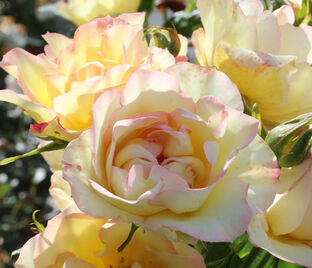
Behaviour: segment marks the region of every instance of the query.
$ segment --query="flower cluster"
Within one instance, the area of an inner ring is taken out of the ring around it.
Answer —
[[[165,28],[153,29],[157,42],[148,42],[143,27],[144,13],[126,13],[114,18],[109,16],[86,23],[90,18],[108,14],[113,15],[137,8],[139,1],[91,1],[82,5],[85,1],[73,1],[59,4],[65,15],[79,25],[72,39],[57,33],[48,33],[42,36],[47,43],[42,54],[35,56],[19,48],[9,51],[3,58],[0,67],[16,78],[24,94],[18,94],[8,89],[0,91],[0,100],[16,104],[37,122],[30,127],[30,132],[43,140],[39,148],[52,170],[50,194],[61,212],[49,221],[46,229],[28,241],[21,250],[15,267],[205,267],[204,257],[191,245],[200,240],[206,242],[232,242],[247,231],[251,243],[268,251],[279,258],[307,266],[312,266],[312,153],[309,148],[312,134],[310,130],[311,97],[312,61],[312,28],[308,26],[293,27],[294,15],[291,6],[283,6],[271,14],[258,0],[244,0],[238,4],[231,0],[197,0],[203,27],[193,32],[192,40],[199,66],[186,61],[187,38],[176,34],[175,39],[162,40]],[[287,152],[303,152],[303,145],[307,154],[301,157],[298,165],[281,167],[281,154]],[[170,45],[173,41],[179,44],[177,55],[171,55]],[[253,106],[249,115],[246,106]],[[61,150],[46,152],[54,148]],[[281,153],[275,155],[277,147]]]

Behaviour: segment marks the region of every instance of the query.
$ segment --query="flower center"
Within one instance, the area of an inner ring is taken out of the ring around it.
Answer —
[[[157,165],[161,166],[178,175],[188,183],[189,187],[194,188],[196,185],[198,180],[202,180],[204,178],[205,170],[204,164],[194,154],[194,149],[188,132],[185,128],[178,132],[167,125],[161,125],[156,128],[151,129],[148,131],[143,131],[142,135],[127,142],[117,153],[114,162],[114,166],[122,169],[128,171],[135,165],[140,165],[143,169],[144,179],[148,178],[152,166]]]

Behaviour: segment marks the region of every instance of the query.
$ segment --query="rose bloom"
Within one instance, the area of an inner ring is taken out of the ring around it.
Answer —
[[[9,90],[0,90],[0,100],[11,102],[20,106],[26,111],[27,115],[33,118],[38,124],[31,127],[30,132],[39,136],[52,136],[66,140],[70,140],[79,135],[79,131],[86,129],[92,124],[91,115],[91,109],[94,102],[101,93],[114,87],[122,91],[123,85],[134,71],[141,68],[161,70],[175,63],[175,58],[166,50],[156,47],[148,48],[147,43],[144,37],[142,28],[144,17],[143,12],[134,14],[124,14],[116,18],[107,17],[95,20],[78,28],[75,33],[73,39],[68,38],[60,34],[54,33],[48,33],[43,36],[48,43],[45,47],[45,53],[35,56],[19,48],[11,50],[3,57],[0,66],[17,79],[19,84],[24,91],[24,95],[17,94]],[[181,53],[186,54],[187,39],[181,37],[182,45]]]
[[[124,0],[112,0],[108,1],[98,0],[61,0],[57,2],[57,8],[61,16],[71,21],[77,25],[81,25],[86,23],[98,17],[109,15],[113,16],[124,13],[135,12],[137,11],[141,0],[130,0],[132,1]]]
[[[221,72],[188,63],[179,63],[162,72],[139,70],[130,77],[122,94],[115,90],[104,92],[93,105],[93,127],[85,132],[78,138],[69,143],[63,155],[63,176],[70,184],[72,195],[79,208],[86,213],[95,217],[120,217],[125,220],[153,230],[165,227],[173,231],[177,230],[199,239],[207,241],[232,241],[246,230],[252,215],[265,212],[272,202],[279,184],[279,172],[274,154],[261,138],[257,135],[258,121],[242,113],[243,107],[240,95],[235,85]],[[232,107],[224,106],[219,100]],[[173,232],[173,236],[181,234]]]
[[[301,114],[311,112],[312,108],[311,100],[312,96],[311,86],[312,82],[312,48],[312,28],[308,26],[296,27],[292,25],[294,18],[293,9],[289,6],[284,6],[274,12],[264,11],[263,4],[257,0],[248,0],[242,1],[238,4],[231,0],[213,0],[209,1],[199,0],[197,4],[204,27],[197,30],[193,33],[192,39],[196,56],[200,64],[204,66],[213,66],[227,74],[234,83],[238,86],[241,93],[252,104],[257,103],[263,121],[269,126],[278,124],[291,119]]]
[[[171,242],[166,236],[150,231],[141,229],[137,229],[128,245],[124,248],[122,252],[117,251],[118,247],[125,241],[130,231],[131,225],[120,221],[114,222],[107,219],[97,219],[89,216],[72,207],[48,221],[48,224],[45,230],[29,240],[22,248],[15,267],[20,268],[66,267],[71,268],[83,267],[87,268],[104,267],[129,267],[133,268],[154,267],[189,267],[189,268],[196,267],[203,268],[205,265],[202,256],[193,248],[181,242]]]
[[[265,249],[279,258],[305,266],[312,267],[312,176],[312,157],[311,150],[306,159],[298,165],[291,168],[283,168],[280,180],[281,183],[279,193],[270,209],[264,214],[258,215],[252,219],[251,223],[248,230],[250,241],[257,246]]]

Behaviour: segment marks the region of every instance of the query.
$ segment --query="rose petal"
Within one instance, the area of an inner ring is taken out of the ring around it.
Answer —
[[[121,96],[121,104],[126,105],[137,99],[140,94],[145,91],[152,90],[159,92],[168,91],[168,90],[179,91],[179,84],[176,78],[161,72],[143,70],[139,70],[132,75],[129,79]]]
[[[19,84],[24,91],[25,94],[33,101],[41,104],[48,107],[52,107],[52,99],[61,93],[57,89],[51,86],[50,88],[44,75],[44,70],[49,67],[53,67],[53,63],[48,61],[44,56],[35,56],[31,54],[20,48],[17,48],[10,51],[4,55],[0,65],[3,69],[13,76],[18,79]]]
[[[64,128],[61,124],[60,119],[59,117],[56,117],[52,120],[47,122],[36,124],[31,124],[30,126],[29,133],[37,136],[41,138],[54,137],[62,140],[69,141],[70,141],[78,137],[80,133],[79,131],[71,131]],[[64,122],[68,122],[66,118],[62,118]],[[70,123],[65,125],[70,126],[71,126]]]
[[[192,97],[195,102],[200,98],[204,96],[211,95],[217,98],[226,105],[230,107],[238,110],[243,112],[243,105],[240,94],[237,88],[227,76],[223,73],[215,70],[202,67],[190,63],[182,62],[170,67],[165,71],[170,74],[176,77],[179,81],[182,92],[186,93],[192,96]],[[192,79],[188,78],[192,77]]]
[[[281,26],[281,42],[280,55],[293,55],[297,56],[297,63],[303,62],[307,62],[312,63],[312,26],[304,26],[296,27],[288,23]]]
[[[60,51],[69,46],[72,45],[72,39],[69,38],[61,34],[57,33],[49,33],[49,32],[41,36],[44,38],[44,39],[48,44],[53,53],[53,56],[56,57],[59,55]]]
[[[204,18],[202,22],[206,33],[206,55],[209,66],[215,65],[214,57],[215,49],[221,41],[230,41],[237,46],[253,49],[257,49],[257,41],[256,28],[253,22],[247,17],[243,13],[239,6],[230,0],[214,1],[199,0],[197,3],[201,18]],[[216,20],[219,16],[223,20]]]
[[[204,241],[217,242],[231,242],[246,230],[251,217],[251,211],[245,201],[248,185],[241,182],[223,182],[215,185],[205,202],[198,211],[178,215],[171,212],[165,211],[149,217],[145,223],[147,227],[153,230],[157,229],[161,226],[165,226],[172,230],[178,230]]]
[[[279,102],[287,97],[291,77],[295,70],[294,64],[295,56],[277,56],[231,46],[227,44],[223,44],[223,47],[226,53],[229,58],[221,63],[219,64],[221,70],[223,70],[238,87],[241,93],[252,100],[256,100],[258,105],[262,103],[269,103],[271,104]],[[270,81],[270,83],[263,83],[263,81]]]
[[[239,152],[229,166],[225,175],[224,178],[244,181],[244,182],[249,184],[249,187],[247,197],[247,202],[252,209],[254,214],[263,213],[267,210],[274,200],[275,195],[278,191],[280,170],[278,167],[275,155],[263,140],[258,135],[249,145]]]
[[[311,177],[312,175],[311,166],[304,175],[292,188],[288,193],[284,195],[276,202],[274,204],[268,212],[267,219],[274,235],[281,235],[290,233],[299,227],[309,208],[312,201],[312,182]]]
[[[28,116],[34,119],[37,123],[41,123],[49,121],[55,118],[56,114],[54,111],[49,108],[46,107],[31,101],[24,95],[15,93],[14,91],[8,90],[1,90],[0,93],[0,100],[15,104],[16,105],[20,107],[26,112]]]
[[[72,199],[71,194],[70,186],[67,181],[65,181],[62,177],[62,172],[63,171],[59,170],[55,172],[54,172],[52,176],[51,177],[51,185],[49,189],[50,194],[53,198],[56,205],[59,210],[62,211],[69,207],[69,206],[73,204],[74,200]]]
[[[295,20],[295,15],[293,10],[291,6],[285,5],[284,5],[277,9],[272,13],[277,17],[279,25],[282,25],[287,23],[292,24],[294,24]]]
[[[277,103],[273,105],[270,102],[266,103],[259,103],[258,106],[261,116],[264,119],[271,122],[280,123],[290,120],[302,114],[311,112],[312,106],[310,100],[312,96],[312,92],[309,85],[312,83],[312,67],[307,63],[302,63],[297,65],[298,70],[294,75],[290,83],[289,87],[288,98],[283,102]]]
[[[252,219],[250,224],[248,228],[249,240],[256,246],[263,248],[268,251],[275,256],[281,259],[289,262],[293,262],[303,266],[312,267],[311,253],[312,255],[312,248],[308,245],[300,241],[291,238],[287,236],[274,236],[272,233],[268,232],[268,228],[266,220],[264,215],[257,215]]]

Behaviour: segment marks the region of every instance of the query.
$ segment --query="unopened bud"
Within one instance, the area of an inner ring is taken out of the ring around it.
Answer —
[[[304,160],[311,146],[312,128],[311,124],[312,122],[312,115],[310,114],[305,117],[300,118],[289,121],[282,124],[269,131],[265,139],[278,158],[278,162],[281,167],[291,167],[297,165]]]
[[[152,26],[145,29],[145,35],[148,42],[149,46],[156,46],[165,49],[167,48],[171,54],[175,57],[177,56],[180,50],[181,46],[180,40],[177,32],[175,29],[169,28]]]

